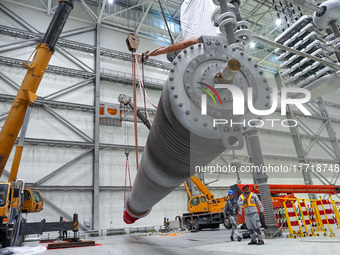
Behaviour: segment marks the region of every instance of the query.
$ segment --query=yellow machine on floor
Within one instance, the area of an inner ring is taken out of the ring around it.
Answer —
[[[224,217],[223,213],[225,202],[227,199],[227,197],[215,198],[213,194],[209,190],[195,174],[190,179],[203,194],[192,196],[192,195],[188,187],[187,183],[183,183],[189,196],[188,209],[189,213],[183,214],[182,219],[183,224],[190,230],[200,230],[204,228],[218,228],[219,224],[223,223],[227,229],[231,227],[228,220]]]

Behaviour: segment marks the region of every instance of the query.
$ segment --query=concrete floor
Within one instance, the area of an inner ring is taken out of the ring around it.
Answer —
[[[29,247],[20,247],[15,254],[44,255],[94,255],[110,254],[119,255],[133,255],[137,254],[142,255],[175,255],[182,254],[198,255],[209,254],[213,255],[230,254],[247,254],[258,255],[269,254],[273,255],[280,254],[288,254],[292,255],[297,254],[301,255],[304,254],[321,254],[325,255],[332,254],[338,254],[340,247],[340,231],[336,231],[336,236],[332,238],[328,236],[312,237],[292,239],[284,238],[265,240],[265,245],[261,246],[252,245],[252,246],[247,245],[249,239],[238,241],[230,242],[230,230],[220,229],[216,230],[205,230],[195,233],[185,232],[177,236],[163,236],[156,234],[134,234],[118,236],[110,236],[90,238],[95,241],[100,246],[91,247],[62,249],[54,250],[44,250],[45,245],[40,244],[37,242],[29,242],[22,244]]]

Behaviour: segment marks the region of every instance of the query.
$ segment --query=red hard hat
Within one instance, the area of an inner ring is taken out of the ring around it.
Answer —
[[[242,189],[242,191],[245,187],[249,187],[249,185],[248,184],[243,184]]]

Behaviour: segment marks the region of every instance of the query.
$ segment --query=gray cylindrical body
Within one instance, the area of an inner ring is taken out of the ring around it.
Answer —
[[[267,109],[270,102],[268,84],[263,74],[252,60],[244,52],[232,47],[224,47],[228,44],[224,37],[202,37],[203,43],[188,48],[179,54],[173,62],[168,79],[164,87],[154,120],[143,154],[138,172],[131,192],[126,199],[126,213],[135,218],[145,217],[154,205],[194,174],[196,169],[206,165],[228,148],[238,149],[243,147],[243,129],[239,124],[231,126],[230,121],[225,125],[213,126],[214,120],[224,118],[238,123],[259,117],[253,114],[245,106],[245,114],[236,116],[233,114],[234,102],[231,90],[227,88],[219,88],[215,83],[215,77],[230,59],[237,59],[243,68],[236,74],[232,86],[237,87],[245,96],[247,101],[247,88],[252,86],[254,94],[253,99],[255,109],[263,110]],[[207,115],[202,113],[204,102],[204,96],[206,96]],[[215,102],[207,96],[206,90],[215,95]],[[217,93],[213,92],[212,87],[214,86]]]
[[[228,42],[229,45],[236,43],[236,39],[234,33],[234,29],[232,25],[230,24],[226,24],[228,25],[225,25],[224,29]],[[227,13],[229,12],[229,8],[228,3],[226,0],[220,0],[221,13]]]
[[[337,24],[340,20],[339,14],[340,10],[340,1],[338,0],[329,0],[327,1],[322,3],[319,8],[323,8],[324,12],[318,13],[314,13],[313,17],[313,21],[316,26],[320,29],[325,29],[329,27],[331,22],[336,22]]]
[[[204,166],[214,159],[225,150],[222,140],[212,139],[208,139],[203,136],[192,137],[190,130],[183,126],[173,113],[170,102],[167,86],[163,91],[161,99],[158,106],[156,115],[146,145],[134,184],[133,189],[129,196],[129,208],[135,213],[144,213],[163,198],[193,175],[195,166]]]
[[[311,93],[311,99],[309,100],[313,100],[320,97],[321,96],[331,92],[340,87],[340,72],[338,72],[334,74],[328,74],[316,80],[304,87],[306,89],[310,91]],[[303,98],[305,95],[301,93],[294,93],[289,97],[292,98]]]
[[[266,235],[271,237],[278,234],[275,219],[273,207],[270,190],[267,182],[268,176],[262,172],[262,167],[264,164],[259,138],[257,134],[257,129],[246,132],[246,136],[249,142],[250,148],[250,152],[253,164],[259,167],[259,171],[255,175],[255,180],[259,183],[261,198],[264,209],[264,213],[267,227],[267,231]]]

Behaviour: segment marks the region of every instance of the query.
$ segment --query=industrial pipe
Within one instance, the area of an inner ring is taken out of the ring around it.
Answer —
[[[340,72],[336,72],[338,73],[329,74],[322,77],[316,80],[304,87],[306,89],[310,91],[311,93],[311,99],[309,100],[313,100],[320,97],[321,96],[329,93],[336,90],[336,89],[340,88]],[[290,96],[290,98],[302,98],[306,95],[299,93],[295,93]],[[314,77],[310,77],[314,79],[316,78]]]
[[[339,13],[340,9],[340,1],[338,0],[329,0],[325,2],[323,2],[320,6],[321,9],[322,7],[324,11],[320,13],[318,12],[314,13],[313,17],[313,21],[316,26],[320,29],[325,29],[329,27],[330,27],[332,22],[337,23],[340,21]]]
[[[336,63],[331,62],[317,57],[311,55],[285,46],[267,39],[263,37],[256,35],[254,35],[254,38],[262,42],[271,46],[276,47],[291,53],[296,54],[300,56],[308,58],[315,61],[318,61],[324,64],[325,65],[332,67],[334,69],[338,70],[340,69],[340,65]]]
[[[232,83],[234,79],[236,74],[238,73],[241,68],[241,65],[239,61],[235,59],[230,59],[226,64],[224,67],[216,76],[217,79],[221,78],[228,84]]]
[[[335,20],[334,20],[330,22],[330,25],[335,37],[338,39],[340,38],[340,33],[339,28]],[[340,55],[339,48],[339,44],[338,44],[334,47],[335,51],[335,54],[337,58],[338,62],[340,62]]]
[[[312,12],[316,12],[318,14],[323,14],[325,12],[325,8],[323,8],[319,6],[305,0],[287,0],[287,1],[304,9]]]

